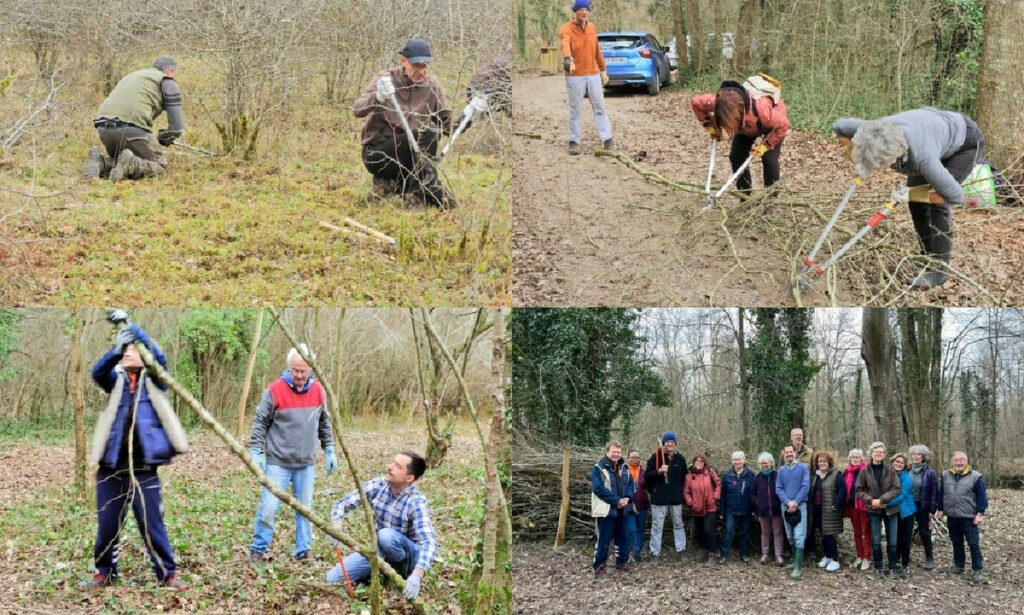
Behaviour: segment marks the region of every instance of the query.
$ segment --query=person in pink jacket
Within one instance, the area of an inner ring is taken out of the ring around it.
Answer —
[[[764,182],[766,187],[775,183],[780,177],[780,158],[781,146],[790,127],[785,104],[781,97],[779,83],[760,75],[748,79],[744,84],[733,81],[724,81],[716,93],[702,94],[691,98],[691,105],[697,120],[701,122],[713,140],[720,140],[727,133],[733,137],[730,153],[730,161],[734,173],[750,155],[762,159]],[[736,179],[736,189],[749,195],[751,189],[751,176],[749,167]],[[759,88],[757,84],[768,84],[769,92]],[[761,143],[754,144],[758,137],[762,137]]]
[[[716,526],[718,503],[721,493],[721,480],[713,468],[708,465],[706,455],[698,452],[684,481],[684,500],[690,510],[694,523],[696,541],[708,552],[707,563],[712,564],[716,557]]]

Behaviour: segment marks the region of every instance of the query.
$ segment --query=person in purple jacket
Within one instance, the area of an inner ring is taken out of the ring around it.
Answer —
[[[923,566],[924,570],[933,570],[935,566],[933,558],[933,548],[931,536],[931,520],[937,509],[937,498],[938,478],[936,473],[929,465],[931,454],[930,448],[922,444],[910,446],[911,466],[909,471],[912,482],[912,494],[917,511],[915,515],[915,519],[925,552],[925,562]],[[911,524],[910,529],[912,535],[913,528]]]
[[[759,470],[756,474],[750,488],[750,497],[752,506],[759,520],[761,531],[761,544],[762,556],[760,560],[761,564],[767,564],[769,560],[769,549],[771,537],[774,537],[774,543],[775,561],[778,566],[784,566],[784,561],[782,555],[783,539],[782,522],[780,502],[775,491],[775,486],[777,475],[774,458],[769,452],[762,452],[758,457]]]
[[[648,495],[645,488],[645,469],[641,462],[639,450],[633,449],[629,451],[627,462],[627,469],[635,484],[635,492],[633,506],[636,512],[629,517],[633,524],[627,524],[627,548],[631,548],[634,560],[639,561],[642,555],[647,514],[650,506]]]

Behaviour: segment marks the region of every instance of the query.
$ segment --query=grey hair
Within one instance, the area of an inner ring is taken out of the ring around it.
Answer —
[[[957,456],[958,455],[963,455],[969,462],[969,457],[965,452],[961,451],[954,451],[952,455],[951,454],[951,459]]]
[[[731,460],[736,460],[734,459],[740,458],[746,461],[745,453],[742,451],[734,451],[731,456]]]
[[[847,461],[854,456],[858,456],[864,459],[864,453],[862,449],[858,448],[854,448],[849,451]]]
[[[291,367],[292,361],[296,359],[303,360],[300,351],[307,356],[314,360],[316,355],[309,350],[306,344],[300,343],[298,348],[294,347],[290,348],[286,356],[286,367]]]
[[[153,67],[165,72],[168,70],[177,68],[177,64],[173,57],[166,55],[160,55],[154,60]]]
[[[876,448],[880,448],[884,451],[886,451],[885,444],[879,441],[875,441],[868,448],[868,453],[871,454]]]
[[[768,452],[766,451],[759,454],[758,459],[758,464],[768,460],[773,468],[775,465],[775,460],[773,456]]]
[[[877,171],[890,165],[907,152],[908,146],[905,133],[901,127],[885,119],[879,119],[866,122],[858,128],[852,139],[853,147],[851,155],[857,174],[862,178],[866,178]]]
[[[913,445],[909,448],[909,453],[911,457],[916,454],[920,454],[923,458],[925,463],[929,462],[932,454],[929,448],[925,445],[921,444]]]

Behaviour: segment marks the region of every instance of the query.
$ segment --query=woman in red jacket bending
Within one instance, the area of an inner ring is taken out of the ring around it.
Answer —
[[[703,125],[713,140],[720,140],[726,132],[733,136],[730,154],[730,160],[734,173],[750,155],[762,159],[764,182],[766,187],[775,183],[780,177],[780,152],[782,143],[790,127],[779,83],[767,76],[760,74],[749,78],[742,84],[735,81],[724,81],[717,92],[699,95],[691,99],[691,106],[697,118]],[[751,190],[751,177],[749,166],[736,181],[737,190],[749,194]],[[758,137],[763,137],[762,142],[754,145]]]

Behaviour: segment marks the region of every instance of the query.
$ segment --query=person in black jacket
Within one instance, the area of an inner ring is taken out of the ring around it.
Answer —
[[[670,431],[665,433],[659,446],[648,460],[645,473],[645,485],[650,494],[652,526],[650,542],[652,566],[656,566],[661,553],[662,532],[666,516],[671,512],[676,553],[680,558],[686,547],[686,538],[682,515],[683,493],[684,480],[687,473],[687,465],[684,456],[676,451],[676,435]]]

